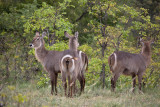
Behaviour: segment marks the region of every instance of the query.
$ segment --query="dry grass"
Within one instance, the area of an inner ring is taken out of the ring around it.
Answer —
[[[72,107],[159,107],[160,105],[160,94],[159,89],[149,89],[145,90],[144,94],[140,94],[136,91],[134,94],[129,91],[129,89],[123,89],[122,91],[118,90],[114,93],[109,90],[111,89],[92,88],[92,90],[89,86],[81,96],[78,96],[78,95],[73,98],[67,98],[63,96],[62,91],[60,88],[57,96],[53,95],[53,97],[50,93],[50,87],[40,88],[42,89],[37,89],[35,84],[34,82],[30,82],[28,83],[18,84],[14,85],[15,89],[10,88],[6,87],[2,90],[1,95],[4,94],[6,102],[6,106],[17,107],[17,106],[24,107]],[[16,100],[15,96],[19,96],[17,95],[21,94],[23,95],[19,98],[22,100]]]

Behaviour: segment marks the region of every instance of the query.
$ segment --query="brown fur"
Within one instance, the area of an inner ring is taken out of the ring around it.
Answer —
[[[150,63],[151,57],[151,49],[150,47],[151,41],[142,41],[142,50],[140,54],[134,54],[126,52],[121,51],[117,51],[112,54],[108,59],[108,63],[113,74],[113,77],[111,79],[111,86],[113,91],[114,91],[116,84],[117,79],[118,79],[121,74],[132,76],[133,82],[133,92],[135,87],[136,81],[136,76],[138,76],[139,88],[140,92],[141,90],[141,86],[142,78],[143,74],[147,67]],[[116,59],[115,57],[116,54]],[[117,59],[117,64],[116,62]]]
[[[57,81],[58,73],[60,73],[59,60],[63,54],[63,52],[57,51],[50,51],[46,50],[44,45],[45,43],[43,39],[43,36],[42,38],[38,32],[37,31],[36,35],[33,40],[31,44],[29,45],[34,48],[35,48],[35,54],[36,58],[43,66],[45,70],[46,71],[47,71],[50,77],[51,81],[51,93],[53,96],[54,89],[56,93],[57,95],[57,90],[56,85],[57,87]],[[41,47],[40,45],[41,43]]]
[[[64,33],[67,38],[69,38],[69,50],[67,50],[65,51],[63,56],[67,55],[71,55],[73,57],[74,61],[75,69],[72,71],[71,71],[73,65],[72,60],[73,62],[72,58],[68,58],[68,57],[64,59],[62,57],[63,61],[63,65],[65,68],[64,70],[62,66],[61,65],[62,75],[62,80],[64,84],[65,92],[65,96],[66,94],[67,85],[66,81],[66,77],[68,77],[68,84],[69,88],[68,91],[68,95],[72,97],[72,88],[74,88],[73,92],[75,92],[75,85],[76,79],[78,79],[80,83],[81,87],[81,92],[84,91],[85,82],[84,71],[87,69],[88,65],[88,59],[87,57],[83,52],[80,57],[79,55],[80,51],[77,50],[78,46],[79,46],[78,39],[78,32],[76,32],[74,36],[70,36],[66,31]],[[71,80],[70,82],[70,78],[71,76]],[[72,65],[72,66],[68,66],[71,65]]]
[[[68,77],[68,96],[71,97],[72,97],[72,94],[76,93],[74,92],[75,90],[75,83],[79,73],[80,73],[81,69],[79,65],[80,65],[80,59],[77,52],[76,57],[77,58],[79,59],[76,60],[72,57],[75,56],[75,53],[73,51],[69,50],[65,50],[60,61],[60,66],[62,78],[62,81],[64,86],[65,92],[66,97],[67,95],[66,91],[67,89],[67,84],[66,80]],[[66,55],[70,55],[71,57],[65,57]],[[72,66],[75,66],[75,68],[72,68]]]
[[[86,54],[82,52],[81,53],[81,67],[82,69],[78,76],[78,80],[79,80],[81,87],[81,92],[84,92],[85,82],[85,74],[84,76],[85,71],[88,71],[88,58]],[[79,52],[80,54],[80,51]],[[79,55],[79,57],[80,57],[80,56]]]

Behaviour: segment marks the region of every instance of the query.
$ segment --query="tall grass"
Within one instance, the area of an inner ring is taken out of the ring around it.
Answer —
[[[0,100],[2,104],[2,97],[6,104],[5,105],[9,107],[54,107],[104,107],[159,107],[160,105],[160,91],[159,93],[160,88],[149,89],[145,89],[143,94],[139,94],[138,89],[137,89],[135,93],[130,92],[130,90],[125,88],[123,89],[117,89],[116,92],[112,92],[111,93],[110,88],[102,89],[98,87],[89,87],[91,86],[86,87],[85,91],[84,93],[80,95],[78,94],[72,98],[69,98],[65,97],[62,88],[58,87],[58,94],[57,96],[53,95],[53,97],[50,93],[50,89],[51,89],[50,85],[39,89],[35,86],[37,81],[33,80],[32,81],[26,82],[17,82],[16,84],[7,86],[0,92],[1,98]]]

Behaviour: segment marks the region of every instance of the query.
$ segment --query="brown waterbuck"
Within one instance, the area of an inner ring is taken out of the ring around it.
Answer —
[[[141,52],[140,54],[134,54],[126,52],[121,51],[117,51],[110,55],[108,59],[108,63],[113,75],[111,79],[111,85],[112,91],[114,91],[116,86],[116,82],[120,75],[122,74],[132,76],[133,84],[133,90],[132,90],[134,93],[136,81],[136,76],[138,76],[138,80],[139,90],[141,92],[142,77],[147,67],[150,63],[151,57],[151,48],[150,46],[152,42],[152,40],[148,41],[143,41],[141,38],[140,42],[142,43],[142,47]]]
[[[76,79],[80,78],[81,80],[82,78],[81,73],[82,69],[82,65],[81,67],[82,62],[80,61],[82,61],[79,56],[78,51],[77,49],[79,45],[78,40],[78,32],[76,32],[74,36],[71,37],[67,32],[64,32],[65,36],[69,38],[69,48],[70,48],[69,50],[65,50],[61,60],[60,61],[60,66],[61,70],[62,80],[64,87],[65,91],[65,95],[67,95],[66,91],[67,89],[67,85],[66,78],[68,78],[68,96],[72,97],[72,92],[76,93],[75,92],[75,87]],[[83,82],[85,81],[82,81],[82,84],[80,80],[81,87],[82,85],[81,90],[83,87]]]
[[[39,32],[36,32],[36,34],[34,38],[33,39],[32,43],[30,43],[30,47],[34,48],[35,50],[35,55],[37,60],[41,63],[45,70],[46,71],[48,72],[51,80],[51,93],[53,96],[54,89],[57,95],[57,90],[56,85],[57,87],[57,81],[58,73],[60,73],[59,60],[61,57],[63,53],[63,51],[52,51],[46,50],[44,45],[45,43],[43,38],[46,34],[46,32],[43,32],[41,37]]]
[[[86,70],[87,72],[88,68],[88,59],[87,55],[83,52],[82,51],[78,51],[79,56],[80,60],[81,64],[80,62],[81,71],[78,75],[78,79],[80,83],[81,87],[81,92],[84,92],[85,82],[85,75],[84,74]],[[65,37],[69,38],[69,49],[76,52],[77,54],[76,50],[77,52],[77,47],[79,46],[78,39],[78,32],[75,32],[75,36],[71,36],[65,31],[64,33]]]

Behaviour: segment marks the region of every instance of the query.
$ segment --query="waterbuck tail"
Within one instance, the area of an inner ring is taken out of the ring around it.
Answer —
[[[114,53],[110,55],[108,59],[108,63],[111,71],[114,71],[117,65],[117,57],[116,53]]]
[[[75,57],[70,56],[72,55],[66,55],[62,58],[61,63],[63,72],[64,71],[68,71],[72,72],[73,71],[75,67],[75,62],[73,61],[78,59]]]

